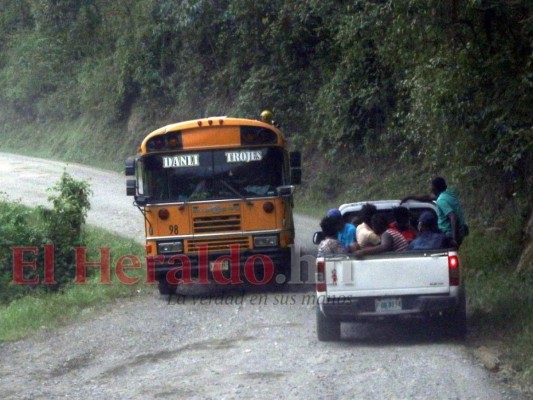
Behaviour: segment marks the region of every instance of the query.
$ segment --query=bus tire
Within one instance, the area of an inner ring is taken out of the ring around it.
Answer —
[[[176,293],[177,287],[177,286],[169,284],[166,279],[165,277],[163,278],[158,280],[158,287],[160,295],[172,295]]]
[[[340,340],[341,334],[341,325],[340,321],[328,318],[324,316],[318,307],[316,307],[316,316],[317,332],[317,336],[319,341],[336,341]]]

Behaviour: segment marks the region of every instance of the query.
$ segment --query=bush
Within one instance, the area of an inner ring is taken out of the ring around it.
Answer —
[[[34,289],[34,287],[23,285],[17,285],[12,283],[13,268],[12,255],[11,246],[34,246],[41,247],[46,241],[46,231],[43,225],[38,222],[39,218],[39,214],[34,210],[30,210],[16,203],[10,203],[5,196],[0,201],[0,303],[5,303],[12,299],[20,297]],[[41,253],[36,260],[38,265],[43,265],[43,257]],[[25,274],[25,279],[31,279],[38,271]]]
[[[75,247],[82,245],[82,228],[86,218],[86,214],[90,207],[89,196],[91,192],[89,186],[86,182],[76,181],[69,174],[64,173],[59,182],[49,190],[58,193],[50,195],[49,200],[53,205],[53,209],[47,209],[42,207],[32,210],[17,204],[9,202],[7,198],[0,200],[0,270],[0,303],[5,303],[38,289],[45,290],[56,290],[74,278]],[[37,276],[42,278],[44,274],[44,254],[43,245],[54,244],[55,253],[54,257],[55,285],[44,285],[41,278],[37,284],[22,285],[13,283],[13,247],[34,247],[38,249],[37,255],[32,255],[30,251],[25,252],[24,262],[35,262],[37,269],[25,268],[23,278],[28,281]]]

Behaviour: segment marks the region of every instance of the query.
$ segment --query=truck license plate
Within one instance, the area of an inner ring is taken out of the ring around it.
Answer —
[[[398,311],[402,310],[402,302],[401,298],[385,298],[381,299],[376,299],[375,302],[375,308],[376,312],[385,312]]]
[[[216,271],[226,272],[229,271],[230,267],[230,260],[222,260],[222,262],[211,262],[210,265],[210,270],[211,272]]]

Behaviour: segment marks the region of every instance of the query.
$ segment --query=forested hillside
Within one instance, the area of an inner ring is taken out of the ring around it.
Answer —
[[[264,2],[241,0],[135,0],[131,1],[75,0],[0,0],[0,85],[0,116],[4,147],[38,148],[42,152],[87,162],[118,161],[133,153],[144,135],[162,124],[212,115],[256,117],[262,109],[269,108],[296,148],[303,149],[306,165],[304,198],[315,203],[334,202],[362,195],[402,195],[402,191],[425,190],[431,174],[444,174],[454,186],[460,186],[470,208],[484,200],[489,206],[485,219],[498,213],[511,201],[527,205],[524,217],[528,216],[533,184],[533,135],[531,109],[533,104],[532,3],[526,0],[404,1],[275,0]],[[373,188],[374,177],[390,177],[389,185]]]

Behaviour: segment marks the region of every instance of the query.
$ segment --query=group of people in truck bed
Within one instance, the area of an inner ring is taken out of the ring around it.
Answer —
[[[448,188],[444,179],[436,176],[432,181],[432,194],[409,196],[402,199],[401,203],[411,199],[422,201],[435,202],[438,212],[426,211],[419,215],[416,230],[411,224],[410,211],[404,207],[395,207],[392,212],[394,218],[392,222],[372,204],[366,203],[352,222],[346,222],[338,209],[330,209],[320,224],[324,237],[318,248],[318,255],[351,253],[357,256],[376,254],[389,251],[426,250],[455,247],[459,247],[463,239],[468,233],[461,205],[454,191]]]

